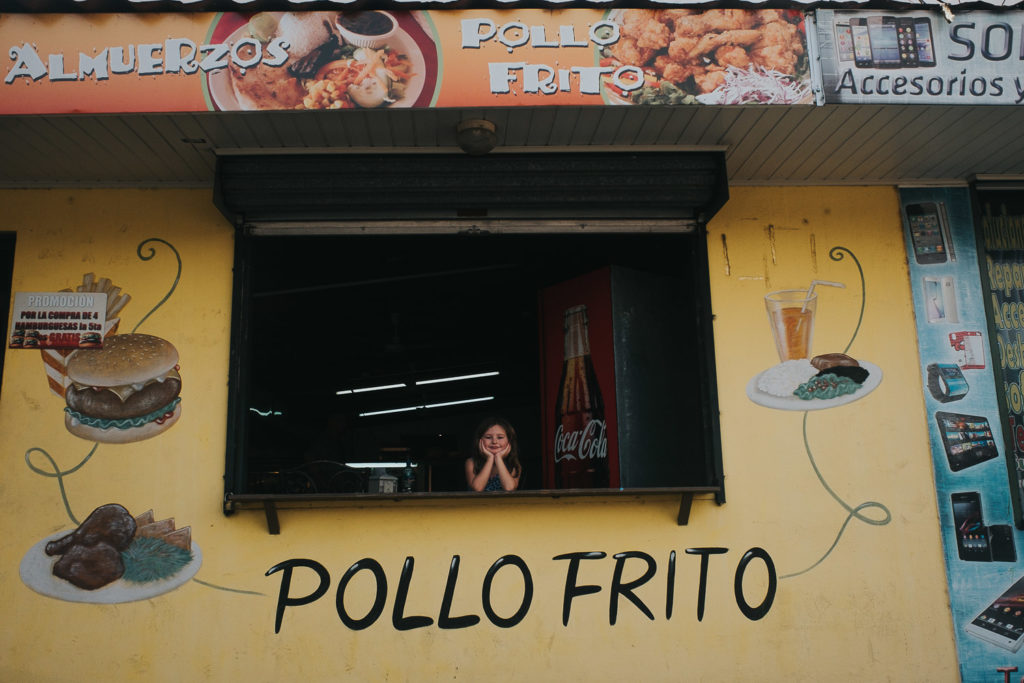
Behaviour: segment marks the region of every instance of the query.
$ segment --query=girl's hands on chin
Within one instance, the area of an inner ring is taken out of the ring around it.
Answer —
[[[478,450],[485,458],[490,459],[494,458],[495,454],[486,448],[484,439],[480,439],[478,443]]]

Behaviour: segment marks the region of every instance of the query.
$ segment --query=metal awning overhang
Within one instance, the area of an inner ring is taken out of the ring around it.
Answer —
[[[233,225],[250,229],[279,231],[300,230],[344,232],[364,230],[368,222],[400,227],[402,221],[430,222],[438,226],[485,229],[498,224],[514,231],[517,219],[544,220],[568,230],[628,221],[636,229],[655,230],[670,225],[698,225],[710,219],[729,197],[723,152],[667,152],[513,153],[478,156],[443,154],[340,155],[262,155],[228,156],[218,158],[213,201]]]

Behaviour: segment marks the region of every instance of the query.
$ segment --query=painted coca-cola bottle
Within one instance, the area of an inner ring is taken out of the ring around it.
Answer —
[[[554,448],[556,488],[605,488],[609,486],[609,470],[604,406],[590,354],[587,309],[584,304],[567,309],[564,313],[564,360],[556,403]]]

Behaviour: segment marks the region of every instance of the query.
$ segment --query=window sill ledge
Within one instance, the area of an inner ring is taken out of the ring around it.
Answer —
[[[387,494],[365,493],[279,494],[225,494],[223,509],[225,516],[240,510],[263,509],[267,518],[268,533],[275,535],[281,533],[277,509],[298,509],[309,504],[327,504],[341,506],[375,501],[400,503],[414,501],[459,500],[475,500],[483,502],[493,502],[496,496],[512,499],[543,498],[555,499],[562,498],[680,495],[680,505],[677,517],[677,525],[687,525],[693,500],[697,494],[713,494],[713,499],[719,504],[724,503],[723,487],[707,486],[703,487],[670,487],[623,489],[593,489],[529,490],[506,492],[484,493],[467,491],[459,492],[420,492]]]

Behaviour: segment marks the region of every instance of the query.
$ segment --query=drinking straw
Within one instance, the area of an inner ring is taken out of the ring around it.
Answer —
[[[807,291],[803,305],[800,312],[806,312],[806,306],[812,295],[816,286],[821,285],[841,288],[845,288],[845,284],[839,282],[818,280],[812,280],[811,284]]]

